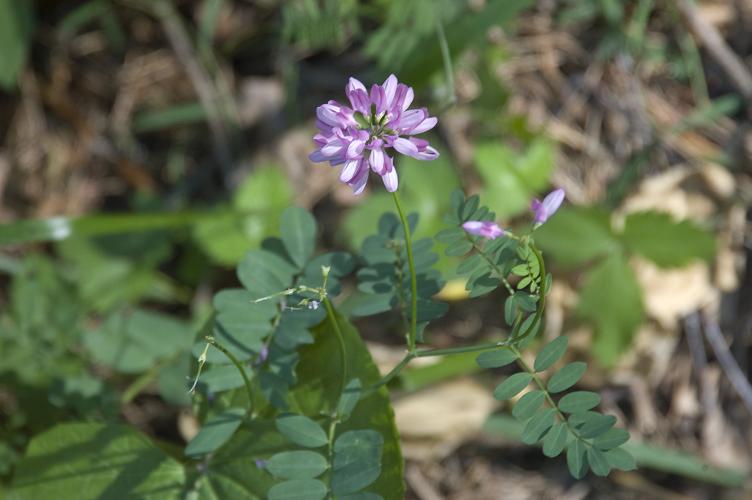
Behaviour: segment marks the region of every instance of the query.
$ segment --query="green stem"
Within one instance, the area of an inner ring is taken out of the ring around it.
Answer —
[[[407,344],[409,353],[414,353],[416,349],[417,333],[417,278],[415,270],[410,230],[408,222],[399,200],[396,190],[393,194],[393,199],[399,215],[404,231],[405,240],[411,283],[411,308],[410,329],[407,335]]]
[[[487,261],[496,273],[510,295],[514,295],[514,290],[509,282],[504,275],[501,270],[498,266],[484,251],[482,247],[480,247],[474,239],[468,235],[466,235],[467,239],[472,243],[473,247],[478,254]]]
[[[332,305],[330,301],[327,297],[323,297],[323,302],[326,309],[328,318],[331,323],[338,341],[340,349],[341,371],[339,395],[343,394],[346,386],[346,381],[348,369],[347,368],[347,360],[346,349],[344,339]]]
[[[235,366],[242,376],[247,393],[249,402],[249,406],[252,405],[253,399],[253,393],[251,383],[247,376],[246,372],[241,363],[233,354],[220,344],[212,337],[206,337],[206,341],[225,355]]]
[[[416,351],[415,356],[417,358],[438,356],[458,354],[482,351],[505,346],[507,342],[493,342],[491,343],[480,344],[474,345],[457,347],[453,348],[436,349],[420,350]]]

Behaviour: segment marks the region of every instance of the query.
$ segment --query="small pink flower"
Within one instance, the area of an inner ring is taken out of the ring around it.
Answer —
[[[355,194],[359,194],[366,188],[370,169],[381,177],[388,192],[395,192],[398,187],[398,178],[393,159],[389,154],[391,150],[421,160],[434,160],[440,155],[427,141],[412,136],[431,130],[437,123],[437,118],[430,117],[426,108],[408,109],[414,98],[413,88],[399,82],[394,75],[390,75],[382,85],[373,84],[369,92],[360,80],[350,78],[345,90],[351,108],[332,100],[316,109],[316,125],[320,132],[313,137],[318,147],[309,157],[314,163],[327,161],[333,166],[343,165],[339,180],[351,186]]]
[[[490,221],[467,221],[461,225],[464,230],[473,235],[480,236],[489,239],[494,239],[500,236],[504,235],[504,231],[497,223]]]
[[[540,225],[546,222],[558,210],[565,198],[565,191],[560,188],[551,192],[544,198],[542,202],[537,199],[534,199],[531,204],[531,209],[535,214],[535,221],[536,225]]]

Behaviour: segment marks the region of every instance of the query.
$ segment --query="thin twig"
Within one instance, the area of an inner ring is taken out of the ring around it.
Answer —
[[[752,387],[731,353],[727,345],[722,332],[717,322],[706,316],[704,324],[704,328],[705,334],[710,344],[721,367],[744,404],[748,411],[752,414]]]
[[[692,33],[697,37],[712,58],[718,63],[728,76],[731,82],[746,101],[748,114],[752,115],[752,73],[735,52],[730,48],[716,28],[698,12],[695,3],[691,0],[677,0],[677,7],[686,20]]]
[[[185,27],[171,2],[165,1],[158,1],[153,4],[153,11],[158,17],[162,25],[168,40],[181,64],[183,65],[202,106],[206,112],[208,125],[211,133],[214,153],[217,161],[223,170],[225,179],[229,182],[228,175],[231,171],[232,161],[231,148],[222,113],[218,107],[219,99],[214,83],[195,56],[193,47]]]

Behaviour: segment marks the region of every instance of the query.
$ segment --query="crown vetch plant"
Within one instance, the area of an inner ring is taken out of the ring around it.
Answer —
[[[497,399],[508,400],[528,389],[512,407],[512,415],[524,423],[523,442],[542,445],[543,454],[552,458],[565,452],[570,474],[579,479],[590,470],[599,475],[636,466],[632,457],[621,447],[629,438],[627,431],[614,427],[615,417],[595,412],[601,397],[590,391],[570,391],[584,374],[586,363],[575,361],[558,367],[567,347],[567,337],[559,337],[540,348],[531,365],[522,354],[539,334],[551,280],[533,232],[555,214],[565,198],[560,188],[530,206],[534,216],[527,231],[504,230],[494,221],[495,214],[480,204],[479,197],[453,193],[446,228],[435,236],[450,256],[463,256],[456,273],[466,277],[469,297],[483,296],[502,286],[508,295],[499,310],[509,328],[506,336],[479,344],[440,349],[418,346],[428,340],[428,325],[446,312],[447,307],[433,298],[443,285],[431,239],[412,240],[419,217],[405,214],[400,203],[394,151],[423,160],[435,159],[439,153],[425,141],[411,136],[433,129],[438,120],[423,109],[410,109],[414,91],[391,75],[382,85],[373,85],[370,90],[352,77],[346,87],[350,107],[331,101],[317,108],[317,148],[310,159],[342,166],[340,177],[358,195],[365,188],[370,170],[382,177],[386,190],[392,193],[397,214],[383,214],[375,234],[365,239],[357,258],[343,251],[315,255],[316,220],[301,208],[289,207],[280,218],[280,237],[267,239],[260,249],[249,251],[236,270],[241,287],[219,291],[213,298],[214,315],[192,346],[197,376],[192,386],[195,413],[203,427],[185,448],[183,457],[173,457],[128,427],[67,423],[34,439],[16,474],[16,495],[20,498],[51,498],[64,486],[77,491],[76,477],[83,477],[91,497],[124,495],[151,498],[208,497],[290,499],[395,499],[404,497],[403,463],[387,386],[413,359],[476,352],[479,367],[493,369],[515,364],[519,371],[504,378],[492,392]],[[360,335],[332,300],[341,292],[340,279],[355,272],[358,282],[358,295],[349,309],[351,316],[363,316],[391,311],[401,316],[406,346],[404,358],[386,376],[380,376]],[[93,453],[60,465],[54,461],[56,451],[71,446]],[[114,485],[127,472],[134,484]],[[108,465],[92,471],[91,463]]]

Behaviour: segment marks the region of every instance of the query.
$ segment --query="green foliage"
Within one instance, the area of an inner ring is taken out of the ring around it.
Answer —
[[[357,492],[373,483],[381,473],[381,460],[383,445],[383,438],[378,432],[371,430],[358,430],[342,433],[334,443],[334,458],[332,466],[332,478],[331,482],[332,492],[338,496]]]
[[[476,359],[477,364],[482,368],[498,368],[509,364],[513,362],[517,359],[517,355],[513,351],[503,348],[493,350],[484,352],[478,355]]]
[[[541,349],[535,359],[534,368],[536,372],[541,372],[549,368],[561,358],[566,350],[568,342],[568,338],[561,336],[563,337],[558,337]]]
[[[267,468],[271,474],[279,478],[286,479],[310,479],[320,476],[328,467],[327,459],[319,453],[305,450],[281,452],[272,456],[267,463]]]
[[[30,49],[31,39],[34,29],[35,22],[34,7],[33,3],[25,0],[0,0],[0,46],[2,50],[0,57],[0,86],[6,90],[14,89],[17,83],[18,76],[24,67]]]
[[[241,424],[245,413],[244,408],[230,408],[212,417],[206,421],[200,431],[187,445],[185,449],[185,454],[190,457],[197,458],[212,452],[216,450],[229,440]]]
[[[644,315],[640,288],[635,276],[624,257],[619,254],[614,254],[603,260],[589,272],[582,287],[578,311],[580,315],[595,327],[595,335],[593,343],[593,350],[601,362],[609,366],[615,363],[625,348],[629,345],[636,330],[643,321]]]
[[[333,49],[342,49],[347,41],[358,30],[358,0],[289,0],[282,5],[282,40],[303,51],[310,51],[328,48]]]
[[[489,201],[489,206],[500,218],[514,215],[528,208],[531,199],[535,194],[548,185],[553,166],[554,147],[552,143],[542,138],[535,138],[525,150],[520,153],[499,142],[490,142],[475,144],[475,166],[484,182],[483,198]]]
[[[710,260],[714,256],[715,250],[715,241],[712,233],[705,231],[689,221],[675,222],[670,215],[654,212],[642,212],[629,215],[626,219],[622,237],[627,248],[632,252],[640,255],[663,267],[678,267],[683,266],[696,259]]]
[[[235,265],[249,249],[257,247],[263,239],[276,230],[282,210],[291,204],[292,192],[280,167],[272,165],[258,167],[250,173],[233,194],[231,205],[232,210],[198,222],[193,229],[193,235],[198,245],[212,260],[224,265]]]
[[[382,216],[378,224],[378,233],[365,239],[361,251],[364,266],[358,271],[358,290],[363,294],[359,302],[350,312],[355,316],[363,316],[398,309],[406,325],[410,320],[412,313],[410,275],[403,230],[400,221],[395,215],[387,213]],[[440,272],[433,268],[438,259],[437,255],[431,251],[432,243],[431,239],[413,240],[413,254],[417,283],[417,318],[420,332],[427,323],[442,316],[447,310],[446,304],[433,301],[432,297],[441,290],[443,283]],[[417,227],[417,216],[413,213],[408,217],[413,228]]]
[[[711,234],[688,221],[676,222],[668,215],[655,212],[643,212],[627,215],[623,231],[617,231],[612,227],[609,214],[598,208],[568,208],[563,209],[536,232],[536,242],[563,267],[575,267],[596,261],[585,274],[578,307],[579,316],[595,327],[593,349],[603,365],[612,366],[630,343],[637,329],[644,320],[641,290],[628,261],[629,253],[639,254],[663,267],[683,266],[695,259],[709,260],[713,255],[715,243]]]
[[[520,372],[507,377],[502,383],[498,385],[494,391],[494,396],[496,399],[503,400],[511,398],[517,394],[529,384],[532,379],[531,374]]]
[[[125,426],[88,423],[68,423],[59,425],[33,438],[23,459],[18,465],[10,498],[17,500],[48,498],[118,498],[177,499],[181,498],[187,475],[182,465],[164,452],[139,432]]]
[[[280,433],[293,443],[308,448],[319,448],[325,446],[328,442],[327,436],[323,429],[313,420],[303,415],[297,415],[288,414],[279,416],[276,420],[276,426]]]

